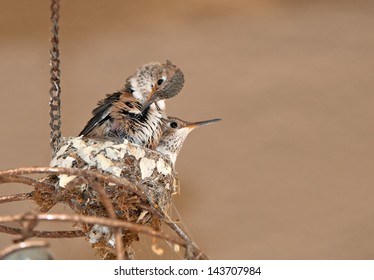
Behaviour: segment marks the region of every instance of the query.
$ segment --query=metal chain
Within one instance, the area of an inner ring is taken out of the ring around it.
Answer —
[[[51,17],[50,17],[52,24],[51,30],[52,34],[51,40],[52,46],[50,52],[50,71],[51,79],[50,77],[51,87],[49,92],[50,96],[50,103],[49,101],[50,109],[50,129],[51,127],[50,136],[50,143],[52,150],[52,156],[54,156],[59,146],[61,135],[61,121],[60,98],[61,91],[60,84],[60,75],[59,42],[59,27],[58,23],[60,16],[59,12],[60,8],[60,0],[51,0],[51,4],[50,8],[51,12]]]

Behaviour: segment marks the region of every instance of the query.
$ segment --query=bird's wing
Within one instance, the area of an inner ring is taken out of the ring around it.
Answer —
[[[105,121],[110,118],[110,114],[111,110],[110,110],[113,104],[113,102],[118,101],[120,98],[121,92],[115,92],[117,93],[110,94],[104,99],[98,102],[98,107],[97,107],[92,111],[93,117],[89,120],[84,128],[79,134],[79,136],[85,136],[89,133],[96,127],[101,124]]]

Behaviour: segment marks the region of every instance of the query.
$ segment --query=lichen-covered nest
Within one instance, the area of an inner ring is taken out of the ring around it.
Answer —
[[[129,143],[120,144],[108,141],[102,141],[86,138],[78,137],[76,138],[62,138],[60,146],[55,156],[50,163],[51,167],[77,168],[83,170],[95,170],[101,173],[124,179],[121,185],[111,182],[100,176],[83,177],[70,174],[52,175],[39,180],[47,184],[50,188],[36,188],[33,199],[37,202],[41,210],[46,212],[57,203],[63,203],[69,206],[75,213],[80,214],[99,217],[109,217],[108,210],[103,201],[102,195],[99,190],[103,190],[113,206],[116,217],[130,222],[149,226],[156,230],[160,230],[161,222],[159,217],[153,214],[152,209],[158,209],[167,214],[171,204],[171,197],[179,192],[179,184],[176,174],[170,159],[157,152]],[[101,225],[94,225],[80,224],[79,226],[85,233],[92,245],[103,258],[112,259],[116,257],[116,252],[114,248],[115,241],[112,229]],[[131,258],[131,243],[139,238],[137,233],[122,229],[122,238],[127,256]]]

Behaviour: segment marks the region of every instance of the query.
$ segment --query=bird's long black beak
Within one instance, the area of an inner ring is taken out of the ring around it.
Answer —
[[[186,126],[192,129],[202,126],[217,122],[223,120],[219,118],[215,118],[217,119],[206,120],[204,121],[192,122],[187,124]]]
[[[141,109],[142,114],[152,103],[153,103],[159,100],[158,97],[158,96],[157,92],[155,88],[153,88],[147,99],[143,105]]]

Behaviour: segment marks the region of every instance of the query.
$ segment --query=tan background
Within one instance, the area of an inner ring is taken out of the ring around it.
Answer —
[[[374,134],[373,130],[374,106],[374,1],[197,1],[79,1],[62,2],[61,34],[63,135],[76,136],[90,117],[90,113],[99,99],[121,87],[128,76],[143,63],[170,59],[184,71],[187,83],[179,96],[167,102],[168,113],[192,121],[218,117],[223,118],[222,122],[195,131],[189,136],[177,162],[177,167],[182,183],[182,194],[176,200],[176,205],[191,235],[204,252],[214,259],[374,259]],[[0,127],[2,132],[0,146],[0,169],[48,165],[50,159],[48,115],[49,65],[49,1],[2,1],[0,5]],[[88,245],[81,240],[54,240],[52,250],[59,259],[77,259],[94,258]],[[1,214],[23,212],[18,204],[0,206]],[[20,190],[11,185],[0,185],[2,194]],[[9,244],[9,237],[0,234],[0,249]],[[153,257],[144,248],[142,258]],[[33,210],[34,206],[25,205],[26,210]]]

